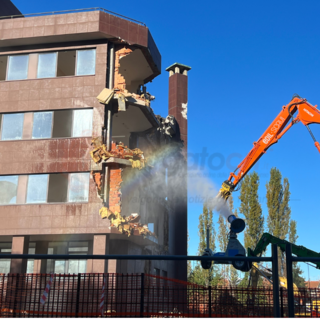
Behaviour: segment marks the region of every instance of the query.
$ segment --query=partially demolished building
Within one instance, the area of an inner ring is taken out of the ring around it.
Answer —
[[[187,137],[187,73],[190,67],[176,63],[169,67],[169,115],[165,118],[155,115],[151,106],[154,98],[147,90],[145,85],[161,73],[161,56],[148,28],[140,22],[111,14],[102,9],[96,9],[45,15],[0,17],[0,173],[0,253],[73,254],[187,254],[187,200],[186,159]],[[0,260],[0,273],[43,273],[48,272],[65,273],[102,272],[139,273],[143,272],[182,279],[186,279],[186,262],[148,261],[111,261],[89,260],[44,260],[40,261]]]

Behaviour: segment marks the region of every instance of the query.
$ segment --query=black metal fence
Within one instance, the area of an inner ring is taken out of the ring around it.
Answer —
[[[247,263],[266,261],[272,262],[273,284],[271,288],[224,288],[204,287],[171,279],[150,275],[86,274],[80,274],[76,275],[64,274],[55,275],[45,303],[41,305],[40,300],[51,275],[9,274],[0,276],[0,317],[83,317],[106,316],[129,317],[259,317],[300,317],[320,317],[318,310],[320,306],[320,289],[293,289],[292,268],[292,262],[299,261],[319,262],[320,258],[310,257],[293,257],[290,243],[286,247],[286,259],[288,290],[279,289],[277,245],[272,244],[272,257],[227,257],[231,261],[243,260]],[[146,256],[138,255],[87,255],[86,258],[100,260],[116,259],[121,260],[189,260],[224,261],[224,257],[175,256],[155,255]],[[81,255],[4,254],[0,254],[0,258],[23,259],[84,259]],[[104,287],[104,297],[101,301],[103,285]],[[100,308],[101,302],[103,306],[102,314]]]
[[[273,317],[274,312],[273,293],[273,287],[244,288],[236,287],[205,287],[181,281],[147,274],[133,275],[111,274],[55,274],[44,304],[39,303],[50,278],[51,274],[1,274],[0,279],[0,317],[129,317]],[[307,289],[300,289],[294,293],[295,305],[294,311],[295,316],[308,317],[320,317],[317,310],[320,305],[320,289]],[[288,317],[288,292],[284,289],[280,289],[279,299],[281,316]],[[101,301],[103,290],[104,285],[104,296]]]

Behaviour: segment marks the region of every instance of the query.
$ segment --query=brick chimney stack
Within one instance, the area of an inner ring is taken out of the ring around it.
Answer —
[[[188,78],[187,74],[191,67],[177,63],[176,62],[165,70],[169,72],[169,115],[174,116],[178,124],[179,131],[176,137],[178,141],[183,139],[184,145],[181,153],[177,151],[174,155],[174,164],[168,168],[168,202],[171,210],[169,216],[169,241],[171,250],[170,254],[179,255],[187,255],[187,215],[188,207],[187,198],[188,194],[187,189],[187,178],[188,174],[187,165],[187,115],[188,93]],[[176,261],[174,273],[176,279],[187,280],[187,261]]]
[[[180,131],[180,137],[184,142],[184,147],[183,151],[185,156],[187,155],[187,116],[188,94],[188,76],[187,74],[191,67],[178,63],[174,63],[165,70],[169,72],[169,114],[175,117],[179,125]]]

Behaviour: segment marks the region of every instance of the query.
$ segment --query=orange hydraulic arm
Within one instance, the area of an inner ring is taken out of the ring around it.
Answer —
[[[268,149],[272,145],[278,142],[279,139],[295,124],[299,122],[303,123],[307,128],[311,136],[318,151],[320,152],[320,145],[315,138],[309,127],[309,124],[316,123],[320,123],[320,112],[317,108],[317,106],[313,106],[305,100],[296,95],[293,98],[288,105],[284,106],[279,114],[263,134],[257,142],[254,142],[254,146],[245,158],[238,166],[236,170],[230,174],[229,178],[223,184],[220,190],[220,196],[227,200],[231,193],[234,190],[241,180],[249,171],[252,167]],[[295,112],[298,115],[294,116]]]

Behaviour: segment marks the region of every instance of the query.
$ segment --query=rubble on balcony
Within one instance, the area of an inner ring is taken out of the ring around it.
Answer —
[[[119,212],[115,212],[113,213],[110,209],[106,207],[102,207],[99,211],[99,213],[102,219],[108,218],[110,221],[110,227],[116,227],[120,232],[129,236],[133,235],[135,230],[136,231],[137,231],[139,235],[147,236],[148,235],[154,236],[156,235],[149,230],[147,225],[142,225],[144,224],[139,223],[140,217],[137,213],[134,213],[127,217],[126,216],[122,216]]]
[[[92,158],[95,163],[98,163],[102,161],[106,161],[111,158],[124,159],[130,161],[132,168],[136,168],[140,170],[146,166],[146,160],[144,156],[142,151],[138,148],[130,149],[121,142],[117,143],[113,142],[110,151],[107,150],[107,146],[102,143],[102,137],[92,138],[92,145],[94,148],[90,153]]]

